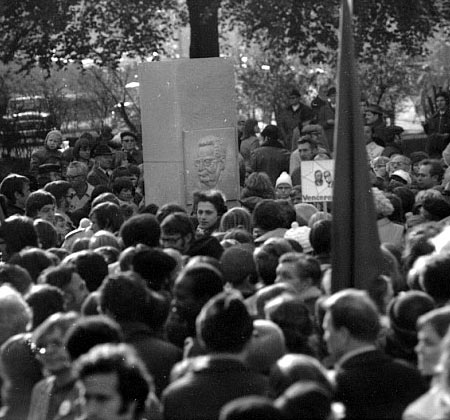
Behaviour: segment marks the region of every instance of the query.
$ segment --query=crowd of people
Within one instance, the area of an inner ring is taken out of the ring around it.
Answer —
[[[294,89],[277,126],[269,125],[260,132],[257,120],[240,117],[238,129],[242,187],[239,202],[231,207],[220,190],[195,191],[190,208],[183,203],[152,204],[152,197],[144,198],[142,156],[135,133],[121,132],[113,142],[109,132],[98,138],[83,134],[72,147],[60,152],[61,132],[49,131],[43,148],[32,154],[29,174],[9,174],[0,182],[0,250],[0,356],[1,402],[0,419],[54,420],[59,419],[120,420],[361,419],[450,419],[450,281],[449,219],[450,215],[450,124],[445,93],[438,95],[438,112],[428,124],[429,148],[408,155],[403,154],[400,127],[386,125],[381,107],[370,104],[365,109],[364,141],[367,150],[383,261],[382,274],[371,280],[369,290],[348,289],[331,294],[331,261],[332,205],[303,202],[301,186],[301,161],[333,159],[333,133],[336,89],[322,89],[310,107],[300,101],[302,95]]]

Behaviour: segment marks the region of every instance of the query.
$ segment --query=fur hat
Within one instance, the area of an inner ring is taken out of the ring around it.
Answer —
[[[278,187],[278,185],[283,184],[287,184],[291,186],[291,187],[293,186],[291,176],[286,172],[285,171],[281,173],[281,175],[277,178],[275,187]]]

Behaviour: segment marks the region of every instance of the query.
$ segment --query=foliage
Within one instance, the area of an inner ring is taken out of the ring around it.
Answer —
[[[223,17],[234,27],[238,27],[247,43],[258,43],[266,51],[278,52],[280,54],[295,54],[301,59],[308,59],[318,63],[323,62],[332,63],[336,58],[340,0],[223,0]],[[424,42],[438,24],[449,16],[440,8],[440,2],[431,2],[427,0],[380,0],[375,2],[370,0],[355,0],[355,29],[356,47],[360,59],[370,61],[372,54],[386,54],[392,43],[398,43],[409,55],[416,55],[423,52]]]
[[[19,2],[7,2],[0,17],[0,42],[1,46],[0,59],[4,62],[16,61],[21,63],[23,69],[29,70],[37,64],[41,67],[49,71],[55,62],[60,67],[66,66],[69,62],[91,59],[97,64],[115,68],[124,54],[130,57],[148,57],[152,52],[161,50],[166,40],[173,33],[174,21],[170,13],[176,6],[176,0],[25,0]]]

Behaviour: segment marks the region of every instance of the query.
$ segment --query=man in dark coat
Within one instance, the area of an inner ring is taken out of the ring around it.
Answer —
[[[113,319],[119,324],[124,334],[125,342],[132,345],[154,379],[157,396],[168,385],[171,368],[182,358],[182,351],[175,346],[157,337],[154,330],[155,315],[152,311],[155,306],[155,298],[145,286],[143,280],[133,273],[128,272],[109,276],[105,280],[99,290],[100,294],[100,304],[101,312]]]
[[[110,182],[110,178],[113,161],[113,155],[110,148],[104,143],[99,143],[93,151],[95,158],[96,162],[96,166],[91,170],[87,177],[87,181],[93,186],[102,185],[109,186]]]
[[[402,414],[407,406],[425,392],[427,388],[417,369],[401,361],[392,359],[377,348],[376,344],[380,329],[379,315],[375,305],[364,291],[359,291],[352,289],[346,289],[331,296],[325,303],[327,310],[323,323],[324,331],[324,338],[331,356],[335,361],[336,377],[336,399],[344,404],[346,409],[346,419],[401,419]]]
[[[449,97],[445,92],[441,92],[436,97],[436,103],[437,111],[427,122],[425,128],[429,138],[428,137],[427,151],[430,157],[440,159],[442,152],[449,143],[450,141],[450,120]]]
[[[301,102],[301,97],[300,92],[296,89],[293,88],[289,96],[289,106],[284,109],[279,118],[279,125],[281,133],[281,139],[287,149],[292,150],[296,148],[296,144],[292,144],[292,136],[294,128],[299,127],[300,131],[302,127],[315,119],[314,113],[310,107]]]
[[[277,179],[282,172],[289,172],[290,152],[284,148],[281,142],[279,141],[280,135],[279,129],[273,125],[269,125],[262,131],[261,135],[264,140],[262,146],[257,148],[252,152],[250,162],[251,172],[265,172],[269,177],[274,187]]]
[[[244,362],[247,348],[251,340],[253,332],[253,323],[244,303],[236,293],[224,292],[211,299],[203,308],[197,319],[197,334],[204,349],[208,352],[207,356],[193,359],[185,375],[175,381],[164,391],[162,399],[164,420],[211,420],[218,419],[221,407],[231,400],[248,395],[267,395],[268,389],[268,381],[266,377],[251,370]]]

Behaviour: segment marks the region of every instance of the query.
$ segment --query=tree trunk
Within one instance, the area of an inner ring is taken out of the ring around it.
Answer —
[[[197,58],[218,57],[219,55],[218,11],[221,0],[187,0],[187,4],[189,12],[189,17],[191,30],[190,53],[190,58]]]

